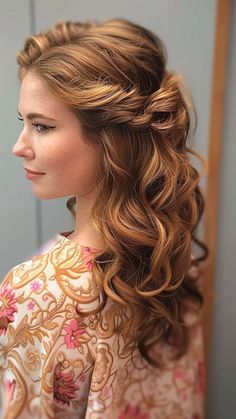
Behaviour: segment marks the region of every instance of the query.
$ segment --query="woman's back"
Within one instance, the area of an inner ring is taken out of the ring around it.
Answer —
[[[91,273],[96,249],[85,247],[73,242],[66,237],[70,232],[65,232],[55,236],[39,255],[13,268],[6,276],[1,286],[0,294],[1,298],[0,349],[3,406],[2,417],[7,419],[14,418],[87,418],[127,419],[168,418],[195,419],[203,417],[204,375],[202,337],[201,324],[192,325],[189,351],[178,361],[167,360],[172,350],[168,345],[157,345],[152,351],[152,357],[164,357],[166,362],[165,370],[157,369],[143,359],[134,340],[130,339],[128,320],[131,314],[128,307],[123,307],[108,298],[105,307],[96,314],[92,314],[101,303],[102,294],[92,279]],[[127,333],[120,332],[118,327],[127,324]]]

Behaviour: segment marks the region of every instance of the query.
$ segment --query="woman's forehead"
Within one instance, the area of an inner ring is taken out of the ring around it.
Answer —
[[[47,114],[47,116],[55,120],[62,112],[65,117],[67,115],[72,117],[74,114],[71,108],[66,104],[61,101],[55,96],[51,92],[44,82],[43,84],[41,78],[34,75],[26,75],[23,79],[20,87],[20,91],[18,104],[18,108],[19,114],[26,113],[32,116],[31,114]]]

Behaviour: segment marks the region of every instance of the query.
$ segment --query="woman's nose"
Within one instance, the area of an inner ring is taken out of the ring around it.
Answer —
[[[26,135],[22,132],[19,137],[12,149],[12,154],[18,157],[22,157],[27,156],[32,157],[33,153],[33,150],[29,142],[26,138]]]

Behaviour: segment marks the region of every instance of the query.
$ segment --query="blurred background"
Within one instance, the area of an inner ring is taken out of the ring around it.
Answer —
[[[57,233],[73,229],[72,217],[66,207],[68,197],[46,201],[40,201],[32,194],[30,181],[26,180],[23,168],[23,161],[12,155],[11,150],[17,139],[22,126],[17,114],[19,87],[17,76],[16,54],[23,46],[25,38],[34,33],[45,30],[59,20],[107,19],[117,17],[127,18],[152,30],[163,40],[168,53],[167,67],[181,73],[184,77],[193,97],[198,117],[197,130],[191,145],[209,161],[209,172],[201,178],[201,186],[206,197],[208,212],[203,218],[199,232],[199,238],[205,239],[211,248],[212,254],[205,276],[206,305],[207,309],[205,321],[208,335],[207,349],[209,354],[207,365],[208,378],[207,391],[207,419],[235,419],[236,405],[235,389],[236,381],[236,336],[234,324],[236,317],[236,269],[234,260],[236,245],[236,190],[235,186],[236,174],[235,110],[236,106],[236,1],[222,0],[130,0],[109,1],[105,0],[20,0],[0,0],[0,119],[1,123],[0,140],[0,231],[2,239],[0,246],[0,280],[14,266],[27,259]],[[196,161],[195,163],[201,171],[203,167]]]

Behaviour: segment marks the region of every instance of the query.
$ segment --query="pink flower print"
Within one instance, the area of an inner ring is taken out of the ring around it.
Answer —
[[[16,304],[17,300],[15,297],[15,292],[7,285],[0,287],[0,335],[5,334],[9,323],[14,321],[14,313],[18,311],[17,310]]]
[[[35,303],[31,300],[27,305],[27,307],[29,310],[33,310],[35,306]]]
[[[204,362],[199,362],[198,365],[198,390],[200,394],[205,394],[205,366]]]
[[[183,392],[182,394],[181,392],[181,397],[183,401],[187,401],[189,397],[188,396],[187,392]]]
[[[106,386],[106,388],[105,386],[102,392],[102,393],[105,398],[106,399],[110,397],[111,395],[111,388]]]
[[[54,397],[56,401],[65,405],[65,404],[70,405],[70,401],[76,397],[76,391],[80,389],[79,388],[74,381],[73,373],[70,371],[66,373],[61,371],[60,366],[58,365],[55,370],[54,376],[53,387]]]
[[[147,412],[142,413],[139,408],[140,407],[129,405],[128,405],[125,410],[124,410],[119,414],[118,419],[149,419],[150,417],[149,413]]]
[[[86,380],[86,375],[85,374],[81,374],[79,377],[79,380],[83,382]]]
[[[66,331],[66,335],[64,337],[65,342],[67,347],[67,349],[73,349],[77,348],[80,344],[80,336],[85,333],[85,328],[83,328],[79,327],[79,324],[77,320],[73,319],[72,319],[69,324],[64,326],[64,330]]]
[[[41,284],[38,280],[34,280],[31,284],[31,288],[32,290],[37,292],[38,291],[41,289]]]
[[[181,369],[177,368],[175,371],[175,375],[174,373],[175,379],[179,379],[183,378],[183,373]]]
[[[13,399],[16,383],[16,380],[15,379],[9,380],[10,379],[5,379],[4,382],[4,386],[6,390],[7,396],[10,400]]]
[[[86,268],[87,268],[89,272],[91,272],[93,267],[93,261],[92,260],[88,260],[86,261],[85,262]]]
[[[82,247],[82,251],[85,264],[87,269],[91,272],[92,270],[93,265],[93,261],[91,255],[91,248],[87,246],[83,246],[85,247]]]

